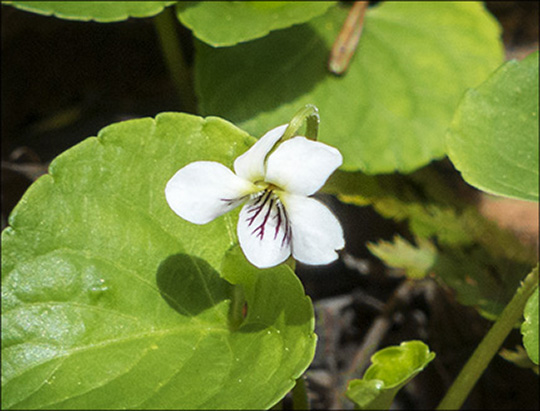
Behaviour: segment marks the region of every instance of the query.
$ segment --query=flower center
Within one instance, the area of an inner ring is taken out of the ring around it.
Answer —
[[[289,219],[285,208],[276,192],[277,187],[270,185],[259,193],[253,195],[251,201],[247,207],[247,214],[246,221],[249,227],[253,227],[251,234],[255,236],[262,241],[265,237],[269,235],[273,236],[273,240],[281,240],[280,246],[282,247],[290,245],[292,234]]]

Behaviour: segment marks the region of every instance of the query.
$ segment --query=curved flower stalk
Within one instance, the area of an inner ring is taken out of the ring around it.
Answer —
[[[327,264],[338,258],[336,251],[344,247],[343,231],[337,219],[326,206],[309,196],[319,190],[328,178],[342,163],[342,157],[338,150],[325,144],[297,136],[277,144],[284,134],[289,124],[285,124],[270,130],[247,151],[234,161],[234,172],[218,162],[200,161],[191,163],[179,170],[167,183],[165,193],[168,204],[176,214],[188,221],[197,224],[205,224],[244,203],[239,216],[237,231],[240,245],[247,259],[258,268],[272,267],[283,262],[291,255],[300,262],[314,265]]]

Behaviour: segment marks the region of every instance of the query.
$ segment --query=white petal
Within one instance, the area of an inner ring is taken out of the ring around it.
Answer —
[[[234,169],[237,175],[247,180],[254,182],[264,179],[265,169],[264,159],[284,133],[288,125],[289,124],[284,124],[269,131],[262,137],[247,151],[236,159],[234,163]]]
[[[189,164],[178,171],[168,182],[165,189],[165,193],[168,204],[176,214],[190,222],[197,224],[205,224],[239,205],[250,194],[258,190],[254,185],[237,176],[228,168],[218,162],[198,161]]]
[[[303,137],[295,137],[280,144],[277,148],[269,157],[267,161],[267,169],[265,181],[276,185],[284,190],[295,194],[310,195],[314,193],[323,186],[328,178],[342,163],[342,156],[338,150],[325,144],[307,139]]]
[[[270,191],[262,191],[259,196],[252,199],[243,207],[240,213],[237,230],[240,245],[247,259],[254,265],[260,268],[272,267],[281,263],[287,259],[291,251],[291,233],[289,221],[283,206],[278,198]]]
[[[306,264],[317,265],[327,264],[337,259],[338,255],[336,251],[342,249],[345,245],[342,228],[338,220],[327,207],[315,199],[291,194],[281,194],[280,196],[288,214],[292,229],[292,253],[294,258],[299,261]]]

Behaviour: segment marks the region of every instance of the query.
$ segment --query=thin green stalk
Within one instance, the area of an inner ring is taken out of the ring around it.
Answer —
[[[266,155],[265,160],[276,150],[280,143],[297,135],[297,133],[304,123],[306,124],[306,130],[304,136],[310,139],[316,141],[318,136],[318,131],[320,120],[317,107],[308,103],[294,115],[283,135],[274,146]],[[293,269],[295,268],[289,264]]]
[[[313,105],[308,104],[297,112],[293,117],[284,133],[281,140],[284,141],[290,138],[295,136],[297,132],[304,123],[306,123],[306,129],[305,136],[313,140],[317,140],[318,133],[318,129],[320,120],[317,107]]]
[[[462,370],[437,408],[439,410],[459,409],[462,405],[479,378],[508,335],[522,316],[526,303],[538,285],[539,281],[538,270],[538,264],[527,276],[518,290],[512,299],[505,308],[495,323],[478,346]]]
[[[169,7],[154,17],[155,26],[157,31],[165,61],[171,77],[179,95],[181,103],[181,109],[187,112],[196,113],[196,100],[191,75],[186,63],[175,27],[176,23],[173,8]]]
[[[296,380],[296,384],[292,390],[293,402],[293,410],[310,410],[306,387],[304,374]]]

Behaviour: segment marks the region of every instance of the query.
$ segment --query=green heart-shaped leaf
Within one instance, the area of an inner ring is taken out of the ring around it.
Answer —
[[[53,15],[61,19],[88,21],[93,20],[99,22],[113,22],[125,20],[130,17],[150,17],[159,13],[166,7],[177,2],[175,1],[4,1],[3,4],[9,4],[19,9],[45,15]]]
[[[233,325],[230,316],[231,303],[237,289],[220,276],[223,256],[236,241],[235,226],[238,210],[201,227],[178,218],[166,204],[164,188],[169,178],[181,167],[195,160],[219,161],[228,166],[255,140],[225,120],[165,112],[154,119],[131,120],[109,126],[52,161],[49,173],[32,185],[10,217],[10,225],[2,234],[2,408],[153,408],[230,408],[267,408],[280,400],[313,359],[315,342],[312,306],[295,274],[285,265],[259,272],[237,256],[236,268],[249,276],[254,292],[245,284],[248,316]]]
[[[525,320],[520,328],[523,335],[523,343],[529,357],[535,364],[539,365],[539,290],[537,286],[536,290],[529,299],[524,310],[524,316]]]
[[[503,50],[499,26],[479,2],[383,2],[367,10],[362,35],[356,53],[346,74],[340,78],[327,71],[330,50],[347,15],[347,9],[336,7],[329,10],[326,14],[303,25],[275,32],[262,39],[233,47],[217,49],[198,42],[196,58],[196,88],[202,113],[220,115],[233,121],[254,135],[259,135],[277,124],[285,124],[297,107],[312,103],[319,108],[321,117],[319,140],[339,148],[344,158],[342,169],[351,171],[362,170],[367,173],[409,172],[445,155],[445,133],[459,100],[466,89],[480,84],[503,60]]]
[[[538,100],[539,96],[538,51],[521,61],[510,61],[505,64],[477,89],[469,90],[463,99],[457,111],[447,136],[448,154],[450,159],[468,183],[489,193],[531,201],[539,201],[539,117]]]
[[[398,391],[428,365],[435,358],[435,353],[429,351],[429,347],[420,341],[408,341],[396,346],[387,347],[377,352],[371,357],[372,363],[361,380],[357,379],[350,381],[346,394],[360,409],[388,409]]]
[[[192,30],[197,38],[214,47],[230,46],[265,36],[271,31],[286,28],[296,24],[303,23],[326,12],[336,1],[301,2],[297,1],[260,1],[254,2],[224,1],[213,2],[205,1],[192,2],[179,2],[177,9],[177,16],[181,23]]]

